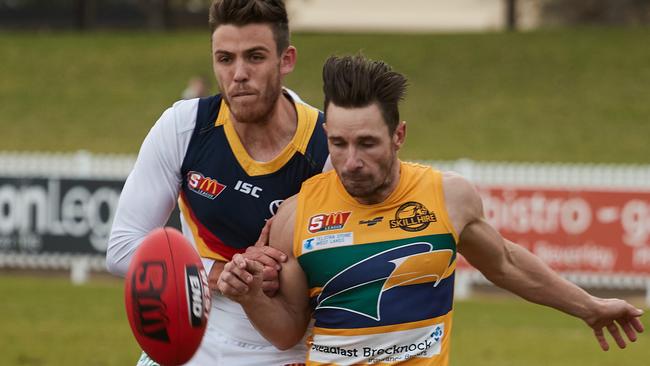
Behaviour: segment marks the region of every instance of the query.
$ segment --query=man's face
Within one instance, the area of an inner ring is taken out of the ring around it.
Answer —
[[[295,49],[291,46],[280,55],[278,54],[271,26],[266,24],[251,24],[243,26],[227,25],[218,26],[212,36],[213,68],[220,89],[235,119],[239,122],[259,122],[264,120],[272,111],[281,92],[281,83],[283,76],[292,71],[295,60]]]
[[[343,108],[330,103],[327,109],[326,129],[328,140],[328,145],[332,163],[340,179],[348,193],[363,203],[377,203],[386,198],[387,192],[396,177],[394,168],[397,163],[397,152],[404,140],[405,134],[405,126],[402,122],[393,134],[389,135],[389,130],[376,103],[360,108]]]

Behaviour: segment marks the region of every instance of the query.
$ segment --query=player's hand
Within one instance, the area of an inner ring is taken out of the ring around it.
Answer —
[[[272,216],[270,219],[266,220],[265,224],[256,242],[253,246],[258,247],[268,246],[269,244],[270,230],[272,224],[273,218]]]
[[[219,277],[217,285],[219,291],[227,297],[234,301],[242,303],[254,296],[260,296],[262,293],[262,279],[263,265],[256,261],[247,259],[241,254],[235,254],[230,262],[226,263]]]
[[[279,273],[282,263],[286,262],[287,256],[281,251],[268,245],[270,229],[273,220],[271,217],[266,223],[260,234],[260,236],[257,241],[253,246],[247,248],[244,256],[247,260],[251,260],[259,262],[263,265],[263,282],[262,287],[265,294],[270,297],[274,296],[279,288]]]
[[[211,291],[213,292],[217,292],[219,291],[218,286],[218,282],[220,275],[223,270],[225,263],[220,261],[214,261],[213,265],[212,266],[208,275],[208,285]]]
[[[601,348],[605,351],[609,350],[609,345],[605,337],[603,328],[606,328],[620,348],[626,348],[626,342],[621,332],[621,328],[629,340],[634,343],[637,339],[637,333],[643,332],[644,328],[639,318],[643,314],[643,310],[637,308],[623,300],[617,299],[604,299],[596,298],[596,306],[592,315],[583,320],[592,328]]]

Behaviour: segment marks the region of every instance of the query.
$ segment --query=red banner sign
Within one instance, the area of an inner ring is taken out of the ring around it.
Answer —
[[[650,191],[641,192],[637,191],[542,189],[515,187],[491,187],[481,186],[479,190],[483,199],[485,213],[488,221],[505,237],[529,249],[555,270],[564,272],[621,273],[637,275],[650,275]],[[460,263],[463,267],[468,264]]]

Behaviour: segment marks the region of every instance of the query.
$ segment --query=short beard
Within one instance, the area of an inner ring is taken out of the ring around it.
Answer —
[[[282,91],[280,75],[276,79],[267,85],[266,92],[260,96],[260,99],[251,106],[241,105],[237,105],[233,107],[227,95],[225,99],[230,109],[231,114],[237,122],[244,123],[263,123],[267,121],[276,107],[276,103]]]
[[[375,204],[380,202],[374,202],[384,195],[385,189],[393,184],[393,178],[392,171],[396,162],[394,154],[390,159],[390,163],[387,165],[386,174],[383,181],[377,183],[373,186],[367,187],[361,187],[357,189],[356,188],[346,184],[344,180],[341,181],[348,194],[353,197],[361,200],[365,203]]]

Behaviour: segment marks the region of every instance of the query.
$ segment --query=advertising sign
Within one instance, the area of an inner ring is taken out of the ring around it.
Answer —
[[[5,252],[24,254],[39,254],[43,253],[105,255],[113,218],[124,181],[118,180],[65,179],[51,178],[16,178],[0,177],[0,253]],[[172,214],[174,221],[167,224],[178,226],[178,211]]]
[[[478,186],[487,220],[506,238],[527,248],[554,269],[562,272],[611,273],[638,275],[650,275],[650,191],[579,189],[556,189],[515,186]],[[105,255],[109,233],[123,184],[123,180],[110,180],[0,177],[0,253],[39,254],[51,253]],[[179,227],[179,213],[174,211],[167,225]],[[467,262],[461,258],[459,268],[469,268]]]
[[[479,191],[483,199],[486,218],[504,237],[525,247],[538,256],[555,270],[567,272],[650,274],[650,191],[626,191],[579,189],[575,190],[516,187],[479,186]]]

